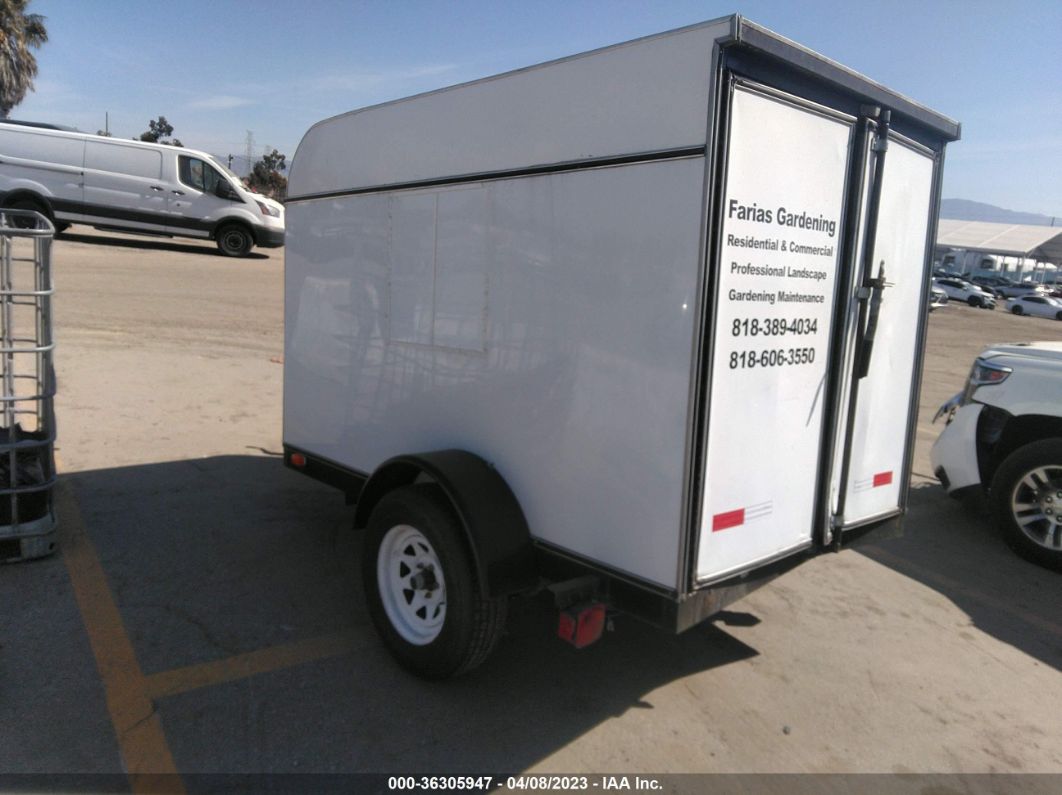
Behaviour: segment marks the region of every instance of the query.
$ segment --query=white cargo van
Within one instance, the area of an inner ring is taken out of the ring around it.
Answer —
[[[223,255],[244,256],[255,246],[280,247],[284,241],[284,212],[282,204],[245,188],[239,178],[206,153],[178,147],[92,135],[72,131],[0,122],[0,207],[38,210],[52,219],[60,230],[73,222],[122,232],[214,239]]]
[[[289,185],[285,320],[284,441],[286,464],[345,491],[365,532],[362,564],[366,600],[376,627],[399,661],[424,677],[452,676],[478,664],[501,634],[508,598],[547,589],[560,609],[558,634],[579,647],[595,639],[613,608],[675,632],[690,628],[776,573],[903,514],[907,501],[944,147],[959,134],[958,124],[771,32],[735,16],[323,120],[308,131],[295,154]]]

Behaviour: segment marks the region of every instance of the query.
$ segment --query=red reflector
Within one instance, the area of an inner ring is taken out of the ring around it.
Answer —
[[[874,475],[873,480],[873,487],[878,487],[891,484],[893,479],[893,475],[892,471],[879,473]]]
[[[713,516],[712,531],[717,532],[726,529],[744,524],[745,518],[745,508],[717,514]]]
[[[289,458],[289,461],[292,466],[299,468],[305,467],[307,463],[307,459],[303,454],[297,453],[292,453]]]
[[[561,611],[559,615],[558,628],[558,636],[578,648],[583,648],[599,640],[603,634],[606,618],[606,609],[604,604],[595,603],[588,606],[577,607]]]

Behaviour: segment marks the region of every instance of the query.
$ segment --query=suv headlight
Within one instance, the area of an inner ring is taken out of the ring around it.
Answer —
[[[975,390],[981,386],[999,384],[1006,380],[1012,372],[1012,368],[992,363],[979,357],[974,363],[969,376],[962,396],[961,405],[965,405],[969,403]]]

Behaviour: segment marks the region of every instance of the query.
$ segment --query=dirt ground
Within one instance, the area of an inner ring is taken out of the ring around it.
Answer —
[[[1062,323],[952,305],[931,315],[911,509],[904,536],[816,558],[734,605],[717,620],[674,638],[626,619],[592,648],[577,652],[552,639],[552,613],[536,603],[516,607],[498,651],[482,669],[454,682],[428,685],[394,666],[370,627],[360,591],[351,509],[337,493],[281,467],[282,248],[239,261],[219,257],[212,246],[107,235],[76,228],[55,243],[61,553],[44,560],[0,568],[0,772],[158,773],[355,772],[479,774],[513,772],[1062,773],[1062,598],[1062,577],[1016,558],[997,536],[980,501],[952,501],[932,482],[927,450],[941,427],[929,424],[936,407],[961,387],[974,356],[989,342],[1062,338]]]

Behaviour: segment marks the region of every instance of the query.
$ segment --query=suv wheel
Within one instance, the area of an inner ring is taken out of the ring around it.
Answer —
[[[1062,438],[1049,438],[1023,446],[1006,458],[993,477],[990,494],[997,523],[1009,545],[1022,556],[1045,567],[1062,570]]]

